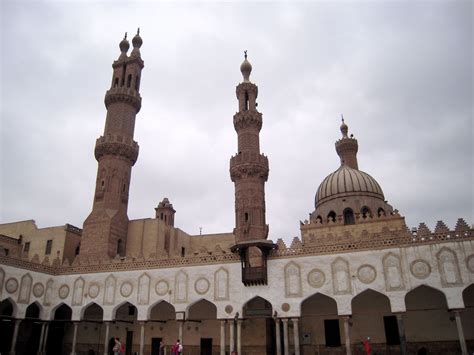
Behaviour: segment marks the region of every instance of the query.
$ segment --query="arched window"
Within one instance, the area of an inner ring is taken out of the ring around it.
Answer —
[[[363,206],[361,210],[361,214],[363,219],[370,217],[372,217],[372,215],[370,210],[367,206]]]
[[[336,220],[336,213],[334,211],[330,211],[327,217],[328,222],[335,222]]]
[[[79,255],[80,251],[80,244],[76,247],[75,252],[75,256]]]
[[[130,73],[127,78],[127,88],[130,88],[131,84],[132,76]]]
[[[135,90],[137,91],[139,90],[140,82],[140,78],[137,74],[135,82]]]
[[[120,238],[117,242],[117,253],[119,256],[123,256],[123,243],[121,239]]]
[[[119,83],[119,78],[118,77],[116,78],[115,79],[113,87],[118,87]]]
[[[245,95],[244,110],[248,110],[249,108],[249,96],[247,91],[246,90]]]
[[[245,222],[248,222],[249,218],[249,216],[247,212],[245,212]]]
[[[377,211],[377,215],[380,216],[378,217],[385,216],[385,212],[383,208],[379,208]]]
[[[353,210],[349,208],[346,208],[343,213],[344,219],[344,224],[346,225],[355,224],[355,220]]]
[[[322,222],[322,218],[319,214],[316,218],[316,223],[317,223],[321,224]]]

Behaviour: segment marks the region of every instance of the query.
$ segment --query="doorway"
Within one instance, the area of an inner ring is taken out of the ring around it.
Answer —
[[[132,355],[133,339],[133,331],[127,331],[126,338],[126,350],[125,354],[128,355]]]
[[[159,347],[162,340],[162,338],[157,338],[153,337],[151,343],[151,355],[159,355]]]
[[[201,338],[200,341],[200,355],[212,355],[212,338]]]

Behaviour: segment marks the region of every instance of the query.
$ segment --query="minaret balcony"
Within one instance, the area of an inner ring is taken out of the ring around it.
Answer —
[[[258,176],[262,178],[266,181],[268,178],[269,171],[269,167],[268,158],[262,154],[254,152],[244,152],[233,156],[230,160],[230,172],[232,181],[233,181],[244,176],[252,177],[253,176]]]
[[[233,118],[234,127],[237,132],[241,129],[250,128],[250,127],[254,128],[259,131],[261,130],[262,126],[262,115],[260,112],[252,110],[245,110],[236,113]]]
[[[128,103],[135,108],[137,113],[140,111],[141,105],[142,100],[140,95],[134,88],[120,87],[113,87],[107,91],[105,97],[104,102],[107,110],[111,104],[119,102],[124,103]]]
[[[138,157],[139,149],[138,143],[128,137],[126,137],[119,135],[113,135],[109,134],[109,135],[99,137],[96,141],[95,154],[96,160],[98,161],[104,156],[118,156],[129,160],[133,165],[136,161]]]

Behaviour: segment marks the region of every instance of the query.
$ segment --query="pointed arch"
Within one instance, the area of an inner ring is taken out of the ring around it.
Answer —
[[[301,267],[295,262],[291,261],[286,264],[284,268],[285,288],[285,297],[300,297],[302,294]]]
[[[321,292],[316,292],[303,299],[300,304],[300,312],[302,317],[305,312],[305,316],[316,314],[338,314],[338,308],[336,300],[328,295]],[[313,312],[315,308],[318,311]],[[324,305],[324,307],[320,306]]]
[[[259,296],[255,296],[244,303],[243,308],[242,306],[243,312],[243,317],[248,318],[269,318],[273,316],[273,305],[269,301],[264,298]]]
[[[84,306],[81,310],[80,320],[85,320],[85,321],[89,320],[98,321],[102,321],[104,312],[102,307],[100,306],[95,302],[91,302]]]
[[[216,305],[212,302],[204,298],[201,298],[188,306],[186,310],[187,319],[196,320],[213,319],[217,319],[217,309]]]
[[[463,290],[462,295],[464,303],[465,308],[474,308],[474,283],[472,283]]]
[[[447,300],[445,293],[441,290],[429,285],[423,284],[412,288],[405,296],[405,303],[407,311],[410,310],[420,310],[435,309],[440,307],[444,309],[448,309],[448,305]]]
[[[160,299],[154,303],[148,308],[147,313],[147,320],[158,320],[163,321],[172,320],[176,319],[176,311],[174,306],[170,303],[162,299]]]
[[[9,317],[16,317],[18,309],[17,305],[11,297],[8,297],[0,302],[0,316]]]
[[[378,291],[371,288],[367,288],[356,295],[352,298],[351,303],[352,313],[362,312],[368,312],[376,310],[383,312],[391,313],[391,303],[389,297],[382,293]]]
[[[50,319],[53,320],[71,320],[72,316],[72,309],[66,304],[67,303],[61,302],[52,309],[50,315]]]
[[[43,312],[43,308],[39,302],[38,301],[34,301],[26,308],[25,317],[26,318],[30,318],[41,319],[42,317]]]
[[[28,273],[24,275],[23,275],[21,279],[20,286],[20,291],[18,297],[18,303],[28,304],[30,302],[30,298],[33,280],[30,274]]]
[[[124,301],[120,303],[112,310],[112,319],[115,320],[122,320],[127,319],[127,320],[131,318],[135,319],[137,318],[138,310],[136,306],[132,303],[128,301]],[[133,307],[133,315],[132,312],[132,308],[130,307]]]

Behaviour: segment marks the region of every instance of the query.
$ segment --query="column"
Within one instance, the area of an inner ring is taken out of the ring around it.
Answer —
[[[140,322],[140,348],[139,355],[143,355],[144,353],[144,349],[145,331],[145,322]]]
[[[462,352],[462,355],[466,355],[468,354],[467,351],[466,343],[464,335],[462,323],[460,315],[460,310],[454,310],[455,319],[457,327],[458,335],[461,348]]]
[[[398,329],[399,334],[400,346],[401,355],[405,355],[407,354],[406,345],[406,339],[404,323],[403,318],[401,313],[397,313],[399,314],[396,314]]]
[[[282,320],[283,324],[284,342],[284,355],[289,355],[289,344],[288,323],[288,319],[284,318]]]
[[[293,326],[294,339],[295,355],[300,355],[300,351],[299,334],[299,329],[298,325],[299,319],[297,318],[292,318]]]
[[[243,320],[239,320],[241,319],[237,320],[237,354],[240,355],[242,354],[242,349],[241,336],[241,332],[242,324]]]
[[[275,322],[276,332],[275,331],[276,337],[276,355],[281,355],[281,344],[280,325],[280,320],[279,318],[275,318]]]
[[[182,346],[184,347],[183,335],[183,331],[184,321],[180,321],[179,324],[179,339]]]
[[[347,355],[351,355],[352,354],[351,349],[350,328],[350,323],[349,325],[350,316],[342,316],[342,318],[344,322],[344,327],[345,341],[346,353]]]
[[[105,322],[105,331],[104,348],[104,355],[108,355],[108,346],[109,336],[110,322]]]
[[[50,322],[46,323],[46,327],[44,337],[42,352],[44,355],[46,352],[47,342],[49,330],[49,323]]]
[[[75,355],[76,354],[75,350],[77,338],[77,334],[78,322],[74,322],[73,325],[74,325],[73,334],[72,348],[71,355]]]
[[[220,335],[220,355],[225,355],[225,325],[226,321],[225,320],[221,320]]]
[[[229,351],[231,355],[234,350],[235,352],[234,330],[234,323],[233,319],[229,321],[229,344],[230,348]]]
[[[38,348],[37,355],[41,355],[41,353],[43,345],[44,337],[45,327],[45,323],[42,323],[41,325],[41,329],[39,345]]]
[[[21,320],[17,319],[16,318],[14,325],[14,331],[12,339],[11,347],[10,351],[10,355],[14,355],[15,353],[16,344],[18,333],[19,327]]]

